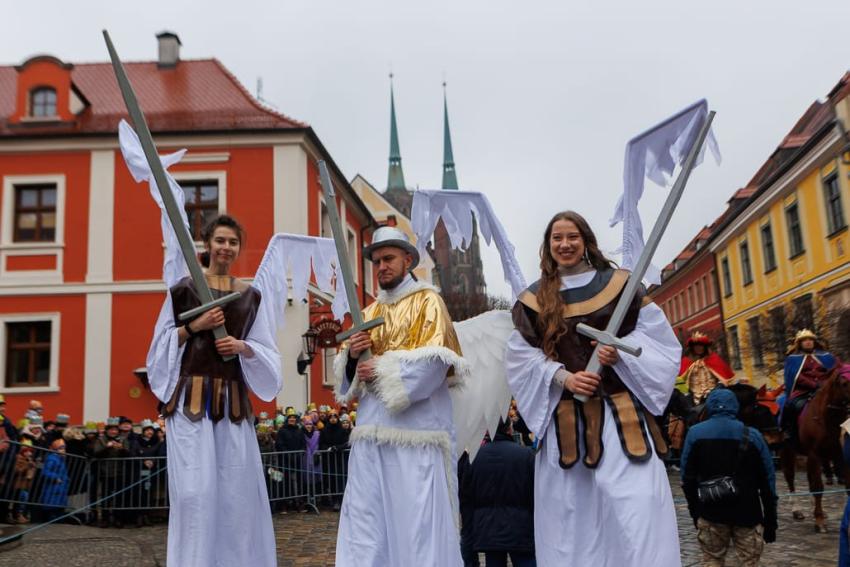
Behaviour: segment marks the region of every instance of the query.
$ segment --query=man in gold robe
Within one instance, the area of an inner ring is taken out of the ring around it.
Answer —
[[[384,325],[354,335],[335,361],[337,400],[348,404],[353,397],[359,398],[357,427],[352,430],[348,481],[341,510],[336,553],[336,564],[363,567],[395,565],[462,566],[459,545],[455,433],[449,389],[457,385],[469,371],[445,305],[434,286],[415,280],[410,273],[420,257],[403,232],[393,227],[382,227],[374,233],[373,242],[363,253],[372,262],[381,290],[376,301],[364,310],[364,320],[384,317]],[[359,356],[370,348],[374,357],[360,362]]]

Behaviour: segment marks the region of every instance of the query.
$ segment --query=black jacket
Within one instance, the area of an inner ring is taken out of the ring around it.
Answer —
[[[518,444],[502,433],[497,433],[493,442],[482,447],[468,469],[461,471],[460,504],[464,531],[471,530],[470,534],[473,549],[478,552],[499,551],[534,552],[533,506],[534,458],[531,450]]]
[[[775,530],[777,525],[775,474],[772,459],[765,442],[758,430],[749,427],[749,442],[738,466],[738,455],[745,426],[737,419],[738,403],[733,392],[720,387],[710,394],[706,404],[709,419],[690,428],[685,440],[681,460],[682,481],[690,513],[694,520],[701,518],[716,523],[746,527],[762,524],[766,530]],[[732,502],[702,504],[698,497],[698,487],[700,482],[734,474],[739,493]]]
[[[277,433],[275,443],[275,450],[279,452],[290,451],[303,451],[307,447],[302,429],[298,425],[292,426],[287,424],[280,428]]]
[[[339,422],[335,424],[328,423],[321,432],[319,447],[322,451],[330,448],[343,449],[348,443],[351,431],[343,429]]]

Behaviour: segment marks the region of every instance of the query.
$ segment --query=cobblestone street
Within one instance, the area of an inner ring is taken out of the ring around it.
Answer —
[[[156,567],[165,565],[166,545],[166,530],[164,525],[143,528],[103,529],[66,525],[55,525],[27,536],[23,545],[0,553],[0,567],[17,567],[25,565],[44,567]],[[824,507],[828,517],[829,534],[815,534],[811,517],[811,497],[802,498],[808,519],[798,522],[792,520],[790,501],[786,498],[780,501],[779,528],[776,544],[766,546],[761,564],[770,567],[820,567],[837,564],[838,529],[845,500],[844,494],[838,493],[824,496]],[[276,514],[274,518],[280,567],[333,565],[338,513],[323,510],[321,514],[307,513]],[[683,566],[698,566],[700,556],[693,526],[681,497],[677,478],[671,477],[677,503]],[[806,490],[805,477],[798,478],[798,491]],[[784,482],[779,482],[779,493],[785,492]],[[737,565],[733,558],[728,565]]]

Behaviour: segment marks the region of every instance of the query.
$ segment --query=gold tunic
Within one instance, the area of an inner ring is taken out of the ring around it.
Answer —
[[[462,356],[461,348],[443,300],[433,288],[429,287],[415,291],[393,303],[384,303],[374,302],[363,311],[365,321],[383,316],[385,323],[370,331],[373,347],[373,354],[380,355],[390,351],[406,351],[426,347],[444,347],[452,351],[458,356]]]

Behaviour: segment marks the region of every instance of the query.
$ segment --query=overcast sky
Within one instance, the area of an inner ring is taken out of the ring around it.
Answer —
[[[405,178],[409,186],[440,187],[442,155],[442,80],[446,78],[455,159],[460,187],[487,193],[513,241],[528,281],[537,279],[537,251],[546,222],[557,211],[569,208],[586,215],[606,250],[618,247],[622,231],[607,224],[621,190],[624,148],[629,138],[703,96],[717,113],[715,129],[724,160],[719,167],[709,160],[696,170],[654,261],[660,267],[670,261],[701,227],[716,218],[735,189],[744,186],[807,107],[830,90],[850,66],[850,44],[846,30],[850,17],[848,1],[623,2],[559,1],[514,2],[482,0],[404,2],[339,0],[318,2],[182,1],[136,3],[107,1],[70,4],[56,1],[6,3],[0,45],[0,63],[17,64],[35,53],[48,53],[70,62],[107,61],[100,30],[106,27],[124,60],[155,60],[155,33],[167,29],[181,36],[183,58],[217,57],[255,94],[258,76],[263,78],[263,97],[283,113],[310,123],[349,179],[359,172],[381,190],[386,186],[389,136],[389,70],[395,73],[396,105]],[[509,296],[495,252],[485,250],[485,270],[490,291]],[[642,207],[645,226],[655,219],[665,191],[649,185]]]

